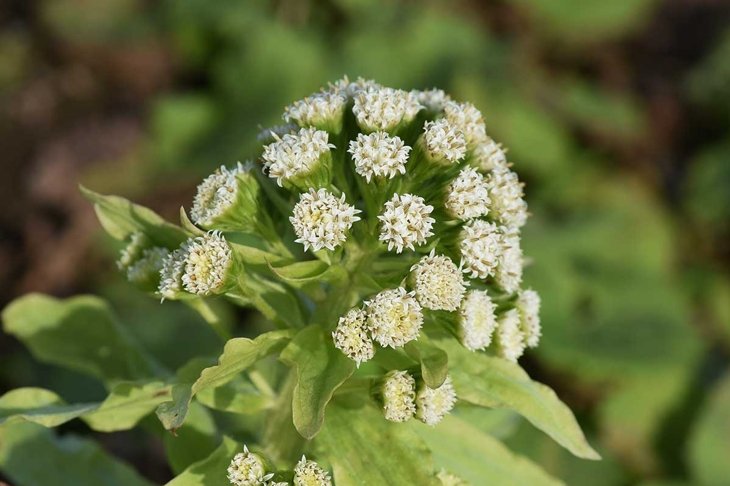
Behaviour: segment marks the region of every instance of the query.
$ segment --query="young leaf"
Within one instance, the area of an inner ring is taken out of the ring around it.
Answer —
[[[102,195],[81,186],[80,189],[83,195],[90,201],[94,203],[94,209],[101,224],[110,236],[119,240],[125,240],[136,232],[142,232],[155,244],[163,247],[174,248],[180,245],[188,236],[183,229],[166,221],[152,210],[132,203],[122,197]]]
[[[82,404],[68,405],[54,392],[39,388],[18,388],[7,393],[0,398],[0,426],[21,422],[31,422],[48,427],[55,427],[69,421],[97,408],[98,404]]]
[[[280,279],[295,288],[301,288],[309,284],[319,282],[331,282],[343,277],[343,269],[339,266],[331,266],[320,260],[309,260],[307,261],[300,261],[284,265],[275,266],[269,262],[268,268]]]
[[[430,452],[423,442],[407,424],[398,424],[386,421],[378,410],[369,404],[360,408],[350,409],[334,404],[328,409],[327,420],[319,435],[315,439],[313,445],[321,455],[328,458],[333,468],[334,482],[338,486],[403,485],[435,486],[440,484],[433,474],[433,466]]]
[[[200,391],[196,396],[198,401],[202,404],[212,409],[227,412],[242,414],[255,414],[272,407],[274,403],[274,397],[262,394],[251,382],[242,378],[216,388],[210,388]]]
[[[508,486],[520,486],[528,484],[532,486],[563,484],[550,476],[536,464],[525,458],[515,455],[498,440],[482,432],[457,416],[449,413],[437,427],[430,427],[418,422],[412,421],[414,431],[424,440],[433,453],[436,464],[447,471],[454,473],[471,484],[498,484]]]
[[[229,484],[227,480],[226,471],[232,459],[238,450],[239,446],[234,440],[226,437],[218,448],[214,451],[206,458],[195,463],[190,466],[178,476],[166,484],[166,486],[225,486]]]
[[[158,416],[166,429],[176,429],[183,424],[192,397],[197,393],[206,389],[219,387],[234,379],[237,375],[261,359],[281,349],[291,337],[293,331],[287,330],[280,330],[262,334],[254,339],[244,338],[235,338],[228,341],[225,346],[217,365],[203,369],[198,377],[195,371],[191,370],[178,374],[177,384],[173,387],[172,401],[161,404],[157,411]]]
[[[558,399],[554,391],[542,384],[532,381],[519,365],[481,353],[470,352],[453,340],[439,341],[439,346],[447,351],[451,365],[451,374],[458,398],[476,405],[493,408],[507,408],[516,411],[575,455],[587,459],[600,459],[599,455],[591,448],[570,409]]]
[[[297,381],[293,394],[292,407],[292,414],[295,427],[303,437],[310,439],[317,434],[324,420],[325,409],[335,390],[351,376],[355,369],[355,363],[346,357],[327,339],[321,326],[312,325],[299,332],[281,354],[280,359],[296,369]]]
[[[62,300],[39,294],[29,294],[14,301],[3,310],[2,315],[5,331],[15,336],[27,346],[38,360],[72,369],[107,382],[119,380],[136,380],[154,376],[159,367],[143,350],[117,321],[108,305],[101,299],[91,296],[83,296]]]
[[[448,356],[443,350],[429,343],[422,338],[417,341],[412,341],[406,344],[404,349],[409,356],[421,364],[421,371],[423,379],[427,386],[433,389],[438,388],[443,384],[446,379],[448,372]]]
[[[15,484],[27,486],[43,486],[57,484],[85,485],[142,486],[154,486],[151,482],[145,479],[130,467],[107,454],[100,446],[89,440],[73,435],[65,435],[61,438],[56,437],[52,431],[36,424],[20,423],[0,428],[0,470]]]
[[[102,432],[111,432],[131,429],[143,418],[149,414],[161,403],[169,399],[171,386],[158,381],[151,382],[123,382],[115,384],[107,398],[92,412],[85,414],[82,418],[92,429]]]

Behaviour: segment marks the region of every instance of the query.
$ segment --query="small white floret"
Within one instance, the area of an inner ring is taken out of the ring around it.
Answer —
[[[405,174],[405,167],[411,147],[405,145],[399,137],[389,135],[385,132],[374,132],[370,134],[358,134],[357,138],[350,142],[348,151],[351,155],[355,165],[356,172],[370,182],[372,178],[392,178],[399,174]]]
[[[439,388],[433,389],[422,383],[418,391],[416,398],[416,404],[417,408],[416,417],[428,425],[433,426],[437,424],[442,420],[444,416],[452,410],[457,400],[456,394],[450,377],[448,375],[446,380]]]
[[[367,315],[362,309],[352,309],[343,316],[339,318],[338,324],[335,330],[332,334],[335,346],[347,356],[351,359],[355,361],[358,367],[363,362],[370,360],[374,355],[374,346],[372,338],[369,335],[367,327]]]
[[[389,252],[395,249],[396,253],[401,253],[404,248],[415,249],[415,245],[422,245],[433,233],[432,229],[435,219],[430,216],[433,210],[433,206],[427,205],[422,197],[409,194],[394,194],[390,201],[386,202],[384,210],[378,217],[381,222],[381,226],[379,240],[387,243]]]
[[[461,304],[458,317],[458,335],[461,342],[466,348],[472,351],[483,350],[487,348],[491,343],[492,337],[497,325],[495,313],[496,306],[492,301],[487,292],[482,290],[469,290]]]
[[[510,361],[515,362],[524,354],[526,343],[520,327],[520,315],[516,309],[511,309],[499,318],[497,331],[498,351],[500,356]]]
[[[473,220],[462,228],[460,239],[460,247],[464,272],[469,273],[472,278],[484,279],[494,275],[499,263],[503,249],[502,234],[497,225],[481,220]]]
[[[429,255],[424,257],[417,263],[411,267],[410,280],[416,296],[420,304],[427,309],[453,311],[458,308],[466,288],[466,284],[460,268],[448,257],[441,255],[436,255],[433,250]]]
[[[365,310],[367,314],[367,325],[372,336],[382,347],[401,347],[407,343],[418,338],[423,322],[423,316],[422,309],[413,292],[407,292],[404,288],[400,288],[383,290],[370,300],[364,302]]]
[[[455,218],[462,220],[467,220],[487,215],[490,201],[488,193],[488,186],[482,174],[472,167],[468,167],[461,170],[459,174],[448,186],[445,207],[448,213]]]
[[[383,407],[384,416],[387,420],[395,422],[405,422],[414,416],[416,411],[416,383],[414,378],[406,371],[392,370],[385,375],[382,389]]]
[[[346,202],[344,193],[338,198],[331,193],[324,189],[315,190],[311,189],[306,193],[301,193],[299,202],[294,206],[293,215],[289,218],[297,236],[296,242],[304,245],[305,251],[311,247],[315,252],[325,248],[331,251],[346,241],[350,229],[354,223],[360,220],[357,214],[362,212]]]

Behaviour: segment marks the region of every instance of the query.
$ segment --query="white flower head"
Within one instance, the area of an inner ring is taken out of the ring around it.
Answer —
[[[422,108],[415,95],[406,91],[384,87],[370,87],[357,91],[354,95],[354,101],[353,112],[361,129],[367,132],[382,131],[391,131],[398,128],[400,124],[411,122]]]
[[[339,318],[338,324],[335,330],[332,334],[335,346],[347,356],[351,359],[355,361],[358,367],[363,362],[370,360],[374,355],[374,345],[372,339],[368,334],[366,313],[360,309],[352,309],[343,316]]]
[[[508,170],[494,170],[486,176],[490,198],[490,206],[491,216],[498,220],[502,224],[513,229],[518,229],[525,224],[527,217],[527,205],[523,198],[523,185],[515,172]]]
[[[399,137],[389,135],[385,132],[374,132],[370,134],[358,134],[357,138],[350,142],[348,151],[352,156],[356,172],[365,178],[368,183],[374,178],[394,178],[398,173],[405,174],[405,167],[411,147],[405,145]]]
[[[204,180],[198,187],[190,213],[191,218],[193,222],[206,228],[211,226],[215,220],[229,210],[236,203],[239,190],[239,176],[250,173],[253,168],[251,163],[242,164],[239,162],[232,170],[222,166]]]
[[[385,376],[382,387],[383,409],[386,420],[397,422],[405,422],[414,416],[416,411],[416,383],[414,378],[406,371],[393,370],[388,372]]]
[[[177,249],[168,254],[163,260],[160,272],[160,280],[158,292],[163,299],[173,299],[183,291],[183,276],[185,268],[185,262],[190,244],[191,240],[187,240]]]
[[[494,277],[497,284],[505,291],[511,294],[517,291],[521,285],[523,274],[524,260],[520,242],[520,238],[518,234],[514,232],[507,232],[502,239],[502,249],[500,254],[499,261]]]
[[[229,482],[235,486],[258,486],[266,480],[267,476],[265,472],[265,466],[263,461],[257,454],[250,452],[246,446],[244,446],[244,452],[235,455],[227,470]]]
[[[397,253],[401,253],[406,247],[414,251],[414,245],[423,245],[429,237],[433,235],[432,229],[435,219],[429,216],[433,210],[433,206],[425,204],[425,200],[419,196],[408,194],[394,194],[390,201],[386,202],[384,210],[378,218],[381,222],[381,227],[379,239],[387,243],[389,252],[395,249]]]
[[[416,398],[416,404],[417,408],[416,417],[428,425],[434,426],[441,421],[443,417],[453,409],[457,399],[456,394],[450,376],[447,376],[446,380],[439,388],[433,389],[429,387],[424,383],[420,385]]]
[[[447,196],[445,202],[445,208],[450,215],[461,220],[466,220],[476,218],[487,215],[490,201],[488,193],[488,186],[482,174],[478,172],[475,168],[468,167],[461,170],[459,174],[449,185],[447,189]]]
[[[469,290],[466,295],[460,306],[458,318],[458,335],[461,342],[466,348],[472,351],[483,350],[487,348],[491,342],[492,336],[497,326],[495,311],[496,307],[486,291],[480,290]]]
[[[329,156],[330,150],[335,146],[329,143],[329,135],[326,131],[318,130],[314,128],[301,128],[297,134],[286,134],[280,138],[276,136],[276,141],[265,146],[262,157],[269,176],[276,179],[278,185],[282,186],[284,182],[292,179],[306,176],[316,170],[322,157]]]
[[[446,119],[463,133],[466,139],[466,143],[471,147],[474,147],[487,139],[485,123],[481,113],[472,103],[460,103],[451,101],[446,103],[444,110],[444,115]]]
[[[520,292],[518,296],[516,305],[521,317],[521,323],[526,345],[532,349],[538,346],[541,335],[541,327],[539,314],[540,310],[541,300],[538,293],[531,289],[527,289]]]
[[[293,486],[332,486],[332,482],[329,473],[320,467],[315,461],[308,460],[303,455],[301,459],[297,464],[294,470]]]
[[[367,314],[367,325],[372,336],[381,346],[397,348],[402,346],[409,342],[418,338],[423,322],[422,310],[413,292],[407,292],[404,288],[400,287],[395,289],[386,289],[377,294],[373,299],[364,302],[365,310]]]
[[[158,247],[151,247],[143,250],[141,256],[133,263],[126,268],[126,275],[128,280],[133,283],[140,284],[145,284],[158,281],[165,261],[170,253],[166,248]]]
[[[427,309],[453,311],[458,308],[466,289],[466,285],[460,268],[449,258],[442,255],[437,255],[433,251],[411,267],[410,281],[418,302]]]
[[[503,236],[500,230],[495,224],[482,220],[473,220],[462,228],[460,239],[460,248],[464,272],[470,273],[472,278],[484,279],[494,274],[499,264],[503,248]]]
[[[424,139],[425,147],[431,159],[440,163],[449,164],[453,164],[457,162],[465,156],[467,150],[465,134],[455,125],[446,119],[440,119],[435,121],[429,121],[424,124]]]
[[[317,93],[297,101],[285,108],[285,112],[283,117],[286,122],[295,122],[301,126],[314,126],[320,129],[341,127],[342,120],[347,101],[347,97],[335,92],[324,92]]]
[[[230,247],[223,236],[218,232],[210,232],[203,236],[194,238],[188,244],[184,262],[184,269],[182,277],[182,283],[185,290],[191,293],[201,295],[208,295],[221,292],[226,284],[227,276],[233,262],[233,255]]]
[[[419,103],[432,113],[439,113],[443,110],[447,102],[451,101],[450,96],[440,89],[429,89],[427,90],[414,90],[412,91]]]
[[[496,143],[492,138],[488,137],[486,140],[476,145],[473,152],[473,162],[476,167],[485,172],[496,170],[503,171],[508,170],[510,165],[507,160],[506,155],[506,151],[501,144]]]
[[[500,356],[510,361],[515,362],[521,357],[525,350],[526,343],[520,327],[520,315],[516,309],[510,309],[498,319],[497,335],[498,351]]]
[[[344,193],[338,198],[331,193],[324,189],[315,190],[310,188],[308,193],[301,193],[299,202],[294,206],[293,215],[289,218],[298,237],[295,241],[304,245],[305,251],[311,247],[315,252],[324,248],[333,250],[347,239],[348,233],[354,222],[361,220],[357,215],[361,211],[346,203]]]

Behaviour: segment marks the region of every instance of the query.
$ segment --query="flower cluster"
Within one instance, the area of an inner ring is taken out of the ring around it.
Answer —
[[[356,375],[377,385],[385,419],[399,423],[414,417],[432,426],[455,406],[456,391],[450,377],[434,389],[432,378],[420,369],[421,346],[439,346],[439,340],[456,339],[468,350],[517,361],[527,348],[537,347],[541,336],[538,293],[522,287],[524,260],[520,233],[528,217],[523,185],[507,158],[507,151],[488,134],[483,115],[473,104],[456,101],[439,89],[408,91],[386,87],[369,80],[344,78],[284,109],[284,125],[263,131],[259,156],[249,162],[220,167],[200,184],[188,216],[174,237],[154,238],[146,234],[133,234],[118,263],[129,279],[164,299],[193,300],[220,294],[238,303],[255,306],[283,327],[321,326],[326,345],[355,362]],[[246,451],[232,463],[229,476],[233,484],[270,481],[256,455]],[[329,476],[314,463],[303,459],[294,470],[294,484],[329,484]],[[301,321],[293,326],[289,315],[301,315]],[[452,372],[458,386],[463,382]]]
[[[228,468],[228,480],[234,486],[287,486],[291,483],[284,481],[279,481],[278,477],[293,476],[292,481],[293,486],[333,486],[329,473],[323,469],[315,461],[309,460],[303,455],[291,473],[269,472],[270,467],[260,454],[252,453],[245,444],[244,451],[235,455]]]

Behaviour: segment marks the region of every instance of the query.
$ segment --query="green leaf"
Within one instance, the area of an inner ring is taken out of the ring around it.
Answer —
[[[562,483],[549,475],[536,464],[526,458],[515,455],[498,440],[491,436],[483,433],[464,420],[449,413],[437,427],[431,427],[416,421],[411,421],[414,430],[426,443],[432,452],[437,465],[473,484],[497,484],[506,486],[539,485],[558,485]]]
[[[83,420],[94,430],[102,432],[111,432],[131,429],[143,418],[149,414],[161,403],[169,399],[171,386],[158,381],[151,382],[124,382],[115,384],[107,398],[99,405],[97,409],[83,416]]]
[[[321,455],[328,458],[333,468],[334,482],[337,486],[410,485],[428,486],[441,484],[434,478],[431,453],[421,439],[413,431],[408,424],[398,424],[386,421],[378,410],[370,405],[353,409],[344,408],[338,404],[334,404],[329,408],[326,423],[314,441],[314,447]]]
[[[52,431],[36,424],[20,423],[0,429],[0,469],[15,484],[26,486],[45,486],[57,484],[121,486],[153,486],[151,482],[145,479],[130,467],[107,454],[100,446],[89,440],[80,438],[74,435],[65,435],[61,438],[56,437]]]
[[[343,355],[326,336],[321,326],[313,325],[301,330],[280,355],[280,359],[296,369],[297,383],[293,393],[292,408],[293,421],[296,428],[303,437],[310,439],[318,433],[324,420],[325,409],[335,390],[351,376],[355,369],[355,363]]]
[[[193,464],[178,476],[166,484],[166,486],[229,486],[226,470],[239,447],[233,439],[228,438],[224,438],[222,444],[206,458]]]
[[[438,344],[447,351],[451,365],[451,374],[458,398],[476,405],[493,408],[507,408],[516,411],[575,455],[587,459],[599,459],[600,457],[590,446],[569,408],[559,400],[554,391],[542,384],[532,381],[524,370],[517,365],[506,360],[468,351],[454,340],[445,340]]]
[[[163,442],[167,458],[171,468],[175,474],[179,474],[192,464],[205,458],[213,452],[220,443],[220,437],[214,420],[209,410],[196,402],[191,402],[187,418],[183,425],[173,433],[163,434]]]
[[[697,423],[689,441],[689,457],[690,465],[695,477],[703,485],[718,485],[726,484],[730,475],[730,464],[727,459],[730,448],[730,373],[727,373],[712,392]]]
[[[429,343],[422,338],[417,341],[412,341],[406,344],[404,349],[409,356],[420,363],[422,376],[427,386],[434,389],[440,387],[446,379],[448,372],[448,355],[440,348]]]
[[[254,339],[244,338],[235,338],[228,341],[225,346],[217,365],[203,369],[198,376],[194,364],[187,365],[178,374],[177,384],[173,387],[172,401],[161,404],[158,408],[157,413],[165,428],[173,430],[181,426],[184,422],[191,399],[197,393],[206,389],[219,387],[234,379],[237,375],[261,359],[281,349],[293,334],[291,330],[280,330],[262,334]],[[187,367],[193,365],[193,370]]]
[[[94,208],[100,222],[109,235],[118,240],[127,240],[134,232],[142,232],[153,242],[157,245],[169,248],[174,248],[180,245],[188,236],[183,229],[166,221],[152,210],[132,203],[122,197],[101,195],[83,187],[79,187],[83,195],[90,201],[94,203]]]
[[[274,403],[274,398],[270,396],[262,394],[250,381],[243,379],[238,379],[219,387],[204,389],[196,395],[197,400],[202,404],[212,409],[227,412],[241,414],[255,414],[272,407]]]
[[[107,382],[119,380],[135,380],[153,376],[159,367],[141,348],[117,321],[108,305],[100,299],[92,296],[83,296],[62,300],[39,294],[30,294],[16,300],[3,310],[4,331],[15,336],[27,346],[38,360],[75,370]]]
[[[7,425],[22,422],[31,422],[48,427],[55,427],[69,421],[97,408],[98,404],[84,404],[68,405],[54,392],[39,388],[20,388],[11,391],[0,397],[0,425]]]
[[[343,276],[344,269],[337,265],[330,265],[320,260],[310,260],[308,261],[299,261],[285,265],[275,266],[270,263],[268,265],[269,269],[279,278],[291,286],[297,288],[301,288],[311,283],[328,282],[335,280]]]
[[[181,206],[179,211],[180,215],[180,220],[182,228],[189,233],[194,236],[202,236],[206,234],[206,231],[196,226],[189,218],[187,213],[185,209]]]

